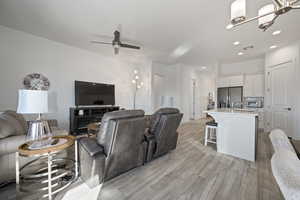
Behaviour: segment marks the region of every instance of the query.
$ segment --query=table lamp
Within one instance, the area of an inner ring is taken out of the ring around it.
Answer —
[[[48,112],[48,91],[40,90],[29,90],[21,89],[23,90],[19,90],[19,95],[17,113],[26,114],[37,114],[38,116],[36,120],[30,122],[28,132],[26,138],[27,141],[36,140],[32,145],[31,147],[36,148],[42,147],[50,143],[46,140],[42,140],[43,138],[52,136],[51,135],[51,131],[50,129],[47,121],[41,119],[41,115]]]

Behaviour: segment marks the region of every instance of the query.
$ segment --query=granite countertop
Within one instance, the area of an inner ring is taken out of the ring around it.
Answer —
[[[237,109],[224,108],[220,108],[222,109],[217,109],[206,111],[204,112],[207,113],[219,113],[238,114],[245,115],[258,116],[258,112],[254,110],[248,109],[241,109],[235,108]]]

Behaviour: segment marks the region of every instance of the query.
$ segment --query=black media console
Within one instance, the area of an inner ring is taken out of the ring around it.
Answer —
[[[94,122],[101,122],[102,118],[105,113],[119,110],[119,106],[105,106],[101,107],[76,107],[70,108],[70,131],[72,135],[78,135],[87,133],[87,125]]]

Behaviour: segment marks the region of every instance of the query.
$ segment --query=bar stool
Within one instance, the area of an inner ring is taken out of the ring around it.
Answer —
[[[217,140],[217,123],[213,121],[211,121],[206,123],[205,134],[205,146],[207,146],[207,143],[212,143],[216,144]]]

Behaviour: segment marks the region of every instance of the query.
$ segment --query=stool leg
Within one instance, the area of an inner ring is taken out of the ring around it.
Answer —
[[[206,125],[205,132],[205,146],[207,146],[208,135],[208,131],[209,131],[208,127]]]

